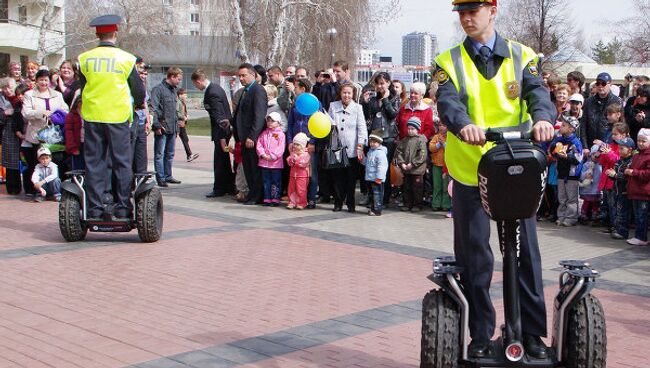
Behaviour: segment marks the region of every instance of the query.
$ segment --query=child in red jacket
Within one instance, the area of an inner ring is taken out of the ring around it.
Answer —
[[[599,146],[600,154],[599,163],[602,168],[602,172],[599,183],[598,188],[603,194],[603,205],[600,206],[601,210],[605,215],[601,220],[607,224],[607,232],[614,232],[614,225],[616,217],[616,205],[615,194],[613,193],[614,181],[605,174],[606,171],[613,168],[616,163],[620,158],[618,145],[614,141],[629,137],[629,128],[627,124],[618,122],[614,124],[612,129],[611,142],[603,142],[599,140],[594,140],[594,145]],[[608,113],[608,119],[612,115]]]
[[[632,200],[632,204],[635,220],[635,237],[627,240],[628,244],[643,246],[648,244],[647,234],[650,199],[650,129],[644,128],[638,132],[637,143],[639,153],[632,157],[632,161],[628,169],[624,172],[628,179],[628,198]]]
[[[81,96],[77,93],[74,98],[70,111],[65,118],[64,127],[66,153],[70,154],[72,157],[72,170],[85,170],[85,162],[83,152],[83,145],[84,141],[83,132],[83,127],[84,123],[80,115],[81,105]]]

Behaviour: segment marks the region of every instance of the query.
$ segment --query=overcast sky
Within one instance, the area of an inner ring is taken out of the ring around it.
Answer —
[[[377,41],[371,48],[380,50],[382,56],[392,56],[395,63],[401,63],[401,36],[414,31],[423,32],[429,32],[437,36],[440,44],[440,48],[444,49],[450,46],[454,35],[454,23],[457,19],[457,15],[451,11],[451,0],[402,0],[402,10],[399,17],[387,17],[386,26],[378,28]],[[633,0],[569,0],[569,7],[566,11],[571,11],[578,27],[582,28],[587,42],[594,43],[600,39],[607,40],[615,36],[615,29],[607,25],[607,21],[615,21],[623,18],[632,11]]]

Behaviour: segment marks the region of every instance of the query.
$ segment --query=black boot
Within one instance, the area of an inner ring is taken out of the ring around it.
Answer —
[[[480,341],[482,340],[472,340],[468,348],[468,355],[473,358],[484,358],[490,356],[492,353],[492,344],[490,340]]]
[[[523,341],[524,348],[526,353],[531,357],[537,359],[546,359],[548,355],[547,354],[546,346],[542,341],[541,337],[532,335],[524,334]]]

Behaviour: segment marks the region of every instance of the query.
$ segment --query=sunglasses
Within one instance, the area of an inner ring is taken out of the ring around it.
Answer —
[[[609,82],[601,81],[596,81],[596,85],[599,86],[606,86],[608,83]]]

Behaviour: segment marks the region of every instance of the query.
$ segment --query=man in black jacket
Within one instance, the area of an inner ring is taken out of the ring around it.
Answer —
[[[197,69],[192,74],[191,79],[194,86],[201,91],[205,91],[204,96],[203,104],[210,117],[211,139],[214,144],[213,164],[214,182],[212,191],[205,196],[209,198],[221,197],[229,193],[234,195],[234,175],[233,175],[228,147],[228,141],[232,135],[229,125],[231,117],[231,113],[229,104],[225,90],[217,84],[211,82],[202,69]]]
[[[608,73],[604,72],[597,75],[596,86],[597,93],[586,100],[583,107],[583,118],[581,122],[580,131],[579,135],[581,139],[583,148],[583,152],[586,156],[595,139],[603,140],[608,126],[606,114],[606,110],[607,106],[616,103],[622,106],[622,100],[611,92],[611,77]]]
[[[262,180],[261,171],[258,165],[258,158],[256,150],[256,143],[258,137],[264,129],[267,106],[267,95],[265,89],[255,81],[255,70],[252,64],[245,63],[240,65],[238,72],[238,77],[242,86],[244,86],[243,92],[237,104],[237,108],[232,119],[231,119],[236,141],[242,142],[242,155],[244,172],[249,189],[249,193],[244,204],[247,205],[259,204],[262,200]]]

